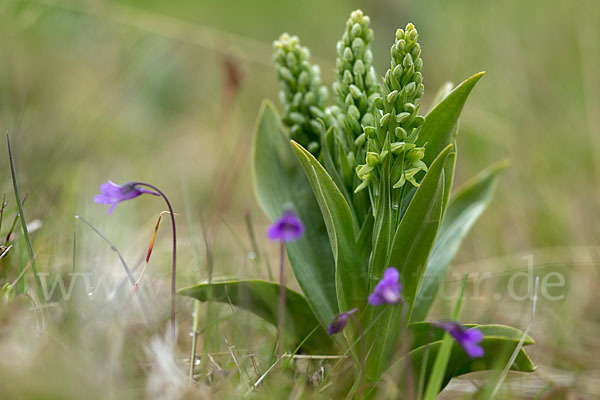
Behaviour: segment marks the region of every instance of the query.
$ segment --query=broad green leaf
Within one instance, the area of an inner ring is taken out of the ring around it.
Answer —
[[[338,312],[335,288],[335,268],[334,259],[328,241],[327,231],[316,200],[309,183],[299,162],[290,148],[289,139],[280,123],[280,119],[270,102],[264,102],[259,114],[252,151],[252,168],[255,193],[261,207],[272,220],[277,219],[288,207],[293,207],[306,226],[305,235],[299,240],[285,244],[288,257],[296,278],[316,316],[325,328]]]
[[[296,142],[292,141],[292,147],[308,178],[318,202],[327,230],[335,261],[336,288],[339,306],[342,311],[346,311],[365,303],[367,292],[367,278],[365,260],[361,259],[355,240],[354,223],[350,208],[340,191],[324,168],[309,152]]]
[[[404,215],[395,233],[391,248],[390,257],[388,265],[396,267],[400,273],[400,281],[403,286],[403,297],[406,305],[393,307],[376,325],[374,331],[379,336],[375,339],[370,337],[369,343],[373,342],[373,348],[367,362],[367,375],[370,381],[377,381],[381,374],[387,367],[389,359],[394,350],[401,325],[409,319],[410,310],[424,270],[428,256],[434,241],[441,219],[444,184],[444,178],[443,167],[452,149],[451,145],[444,149],[432,164],[423,179]],[[404,312],[405,316],[402,316],[402,307],[407,307]],[[384,271],[378,271],[380,278]]]
[[[507,166],[507,162],[503,161],[492,165],[469,181],[451,200],[445,213],[429,259],[424,277],[417,296],[411,317],[412,321],[419,321],[425,319],[433,302],[450,264],[457,252],[462,241],[472,226],[491,201],[500,172]]]
[[[425,116],[425,121],[418,136],[417,145],[422,146],[426,144],[426,149],[423,161],[429,166],[440,152],[449,145],[453,143],[456,136],[459,117],[468,96],[477,82],[485,73],[484,71],[474,75],[461,83],[453,90]]]
[[[178,294],[189,296],[204,302],[209,300],[229,304],[247,310],[275,326],[278,326],[278,313],[280,284],[261,280],[231,280],[225,281],[199,284],[178,290]],[[330,353],[335,350],[332,340],[314,315],[305,297],[294,291],[286,288],[286,305],[285,328],[288,338],[296,345],[309,335],[309,339],[305,342],[303,347],[317,354]],[[315,332],[311,333],[317,326],[318,328]]]
[[[481,344],[485,351],[483,358],[471,359],[460,345],[453,341],[452,348],[442,386],[445,387],[451,378],[474,371],[501,369],[506,364],[521,338],[522,332],[514,328],[500,325],[468,325],[469,327],[476,326],[485,336]],[[434,360],[444,340],[439,339],[445,335],[445,331],[437,332],[433,329],[434,340],[410,351],[408,355],[397,361],[395,365],[401,365],[406,362],[407,356],[412,367],[413,376],[419,376],[426,349],[430,350],[427,358],[426,377],[431,375]],[[525,351],[521,349],[511,369],[515,371],[530,372],[534,371],[535,367]],[[534,341],[528,338],[525,344],[530,344]]]

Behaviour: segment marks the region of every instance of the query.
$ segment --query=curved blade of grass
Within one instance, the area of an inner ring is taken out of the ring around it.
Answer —
[[[19,211],[19,217],[21,224],[23,234],[31,261],[31,265],[41,303],[45,303],[46,299],[43,291],[36,260],[32,244],[27,227],[27,223],[22,204],[20,195],[18,179],[16,175],[8,131],[7,129],[6,134],[9,160],[15,198]]]
[[[305,235],[297,241],[287,243],[286,248],[289,260],[295,276],[311,307],[323,327],[327,326],[339,312],[337,303],[335,285],[335,261],[329,245],[327,231],[313,192],[301,166],[290,147],[289,140],[280,122],[279,117],[270,102],[264,102],[259,114],[252,151],[252,171],[256,196],[262,208],[271,219],[275,220],[289,207],[293,207],[306,227]]]
[[[203,302],[214,301],[233,305],[251,312],[276,327],[279,321],[278,314],[280,284],[261,280],[229,280],[209,283],[202,283],[178,290],[178,294],[192,297]],[[286,300],[285,333],[288,337],[298,344],[309,335],[303,346],[308,350],[313,351],[317,354],[328,354],[335,350],[334,342],[321,325],[311,310],[306,298],[293,290],[286,288],[285,292]]]
[[[449,266],[456,254],[463,240],[473,225],[490,202],[493,196],[499,175],[508,165],[508,161],[501,161],[487,168],[464,185],[452,199],[447,208],[427,264],[426,270],[417,296],[411,317],[411,321],[420,321],[425,319],[433,302]]]
[[[366,264],[361,258],[355,242],[354,223],[349,206],[340,191],[326,171],[313,155],[296,142],[292,141],[292,147],[308,178],[318,202],[327,230],[335,261],[335,267],[336,289],[338,301],[341,310],[348,310],[362,305],[366,301],[367,289],[367,283]]]

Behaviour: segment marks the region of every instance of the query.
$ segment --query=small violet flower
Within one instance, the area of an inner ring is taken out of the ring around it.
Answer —
[[[459,345],[461,345],[470,358],[481,358],[484,354],[484,349],[478,344],[483,340],[484,336],[480,330],[476,328],[467,329],[467,328],[456,322],[451,321],[449,322],[444,322],[432,323],[432,325],[446,330],[454,339]]]
[[[372,306],[376,306],[384,304],[396,304],[401,301],[401,297],[400,293],[402,289],[402,286],[399,282],[399,273],[397,269],[393,267],[389,267],[385,272],[383,277],[376,286],[373,293],[369,295],[368,301]]]
[[[328,329],[329,336],[341,332],[346,326],[351,315],[355,313],[360,309],[355,308],[350,311],[338,314],[334,319],[330,325]]]
[[[283,215],[276,220],[272,225],[270,225],[267,231],[267,237],[271,240],[278,240],[283,242],[294,241],[298,239],[303,235],[305,228],[303,223],[293,211],[286,211]]]
[[[108,182],[104,183],[100,186],[100,192],[102,193],[95,196],[94,201],[99,204],[111,204],[107,214],[110,215],[118,203],[127,200],[132,199],[145,193],[159,196],[159,194],[153,191],[142,188],[134,182],[128,182],[122,185],[119,185],[109,180]]]

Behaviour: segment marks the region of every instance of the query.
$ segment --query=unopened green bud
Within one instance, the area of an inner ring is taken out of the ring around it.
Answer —
[[[367,134],[363,133],[356,138],[354,142],[357,147],[360,147],[365,143],[366,139],[366,135]],[[366,127],[365,130],[368,128],[373,128],[371,127]]]
[[[278,73],[281,79],[283,79],[290,83],[294,83],[295,81],[295,79],[293,75],[289,69],[283,66],[278,69]]]
[[[424,157],[425,152],[425,148],[423,147],[418,147],[409,151],[406,156],[407,160],[411,163],[413,163],[420,160]]]
[[[348,62],[351,62],[353,58],[352,50],[348,47],[347,46],[344,50],[343,55],[343,59]]]
[[[390,121],[391,117],[391,114],[389,113],[385,113],[380,119],[380,125],[383,129],[387,129],[387,126]]]
[[[359,177],[363,177],[365,176],[374,170],[374,166],[373,166],[365,164],[363,165],[359,165],[357,168],[357,174]]]
[[[306,118],[304,115],[297,112],[291,112],[289,115],[289,119],[294,123],[300,125],[304,124],[306,122]]]
[[[384,102],[383,98],[378,96],[373,101],[373,103],[376,108],[381,110],[384,109]]]
[[[396,90],[394,90],[390,92],[386,97],[389,104],[394,105],[398,96],[399,92]]]
[[[396,122],[400,124],[401,124],[407,120],[411,115],[411,114],[407,112],[403,112],[396,115]]]
[[[360,117],[360,112],[356,106],[352,105],[348,108],[348,115],[357,120],[357,122]]]
[[[361,98],[362,94],[362,92],[356,85],[352,84],[349,87],[350,92],[355,99],[357,99]]]
[[[413,97],[414,95],[416,90],[416,86],[414,82],[409,82],[405,87],[406,92],[409,97]]]
[[[310,106],[309,110],[312,117],[317,118],[324,119],[325,117],[325,115],[322,109],[319,108],[314,106]]]
[[[395,128],[395,132],[394,132],[397,138],[403,140],[407,137],[407,133],[405,129],[403,127],[399,126]]]
[[[355,54],[359,55],[362,54],[363,51],[365,46],[364,42],[360,37],[359,39],[358,37],[354,39],[352,43],[352,50]]]
[[[298,83],[303,86],[302,87],[306,88],[310,85],[310,81],[311,81],[309,72],[305,70],[300,73],[298,77]]]
[[[323,134],[325,130],[323,122],[321,122],[321,120],[310,119],[309,124],[314,134],[315,133],[317,135]]]
[[[307,150],[313,154],[316,154],[318,151],[320,147],[319,143],[315,141],[309,143]]]
[[[410,103],[405,103],[403,109],[404,111],[409,113],[411,114],[415,112],[416,111],[416,107],[414,104]]]
[[[354,74],[357,75],[362,76],[365,72],[365,67],[363,61],[359,59],[354,63],[353,70]]]
[[[316,107],[313,105],[317,104],[318,100],[314,92],[308,92],[304,95],[303,102],[306,107]]]
[[[399,154],[403,152],[405,148],[405,142],[395,142],[391,143],[391,150],[393,154]]]
[[[357,37],[361,35],[362,34],[362,30],[361,26],[357,23],[356,23],[352,26],[351,31],[351,33],[353,37]]]
[[[349,85],[353,83],[353,79],[352,74],[350,71],[346,70],[344,72],[343,79],[343,83],[348,86]]]
[[[407,53],[404,58],[402,64],[405,69],[409,68],[413,66],[413,61],[412,57],[410,53]]]
[[[375,166],[379,164],[380,162],[380,157],[378,153],[372,152],[367,152],[366,157],[366,164],[370,166]]]
[[[364,128],[364,132],[367,137],[371,139],[372,139],[376,138],[377,134],[377,129],[373,126],[365,126]]]

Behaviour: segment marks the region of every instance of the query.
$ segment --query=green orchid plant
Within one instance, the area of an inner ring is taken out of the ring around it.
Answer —
[[[417,32],[412,23],[397,31],[391,50],[391,64],[381,82],[373,67],[371,45],[374,37],[368,18],[358,9],[348,18],[342,38],[337,44],[336,79],[332,87],[334,105],[328,105],[328,89],[321,83],[319,67],[310,63],[310,53],[297,37],[284,34],[274,44],[274,59],[281,90],[282,116],[269,101],[263,104],[258,118],[252,155],[255,192],[261,207],[273,221],[291,209],[304,224],[306,231],[300,239],[285,243],[288,259],[303,294],[285,288],[285,335],[290,352],[298,348],[313,354],[350,353],[358,371],[353,388],[373,390],[393,365],[408,365],[419,386],[437,394],[452,377],[476,370],[503,367],[514,352],[513,370],[530,371],[536,369],[522,347],[534,342],[517,329],[501,325],[449,325],[425,321],[446,272],[466,234],[492,198],[498,176],[507,164],[503,162],[491,165],[450,196],[455,168],[458,119],[469,94],[485,73],[477,73],[451,90],[441,89],[430,112],[422,116],[420,99],[424,92],[421,52]],[[200,284],[180,291],[199,300],[230,302],[278,325],[279,283],[257,280],[227,280]],[[475,360],[461,346],[460,334],[476,328],[478,344]],[[397,288],[390,301],[383,305],[387,287]],[[380,300],[369,301],[369,294],[379,296]],[[388,279],[398,281],[381,287]]]

